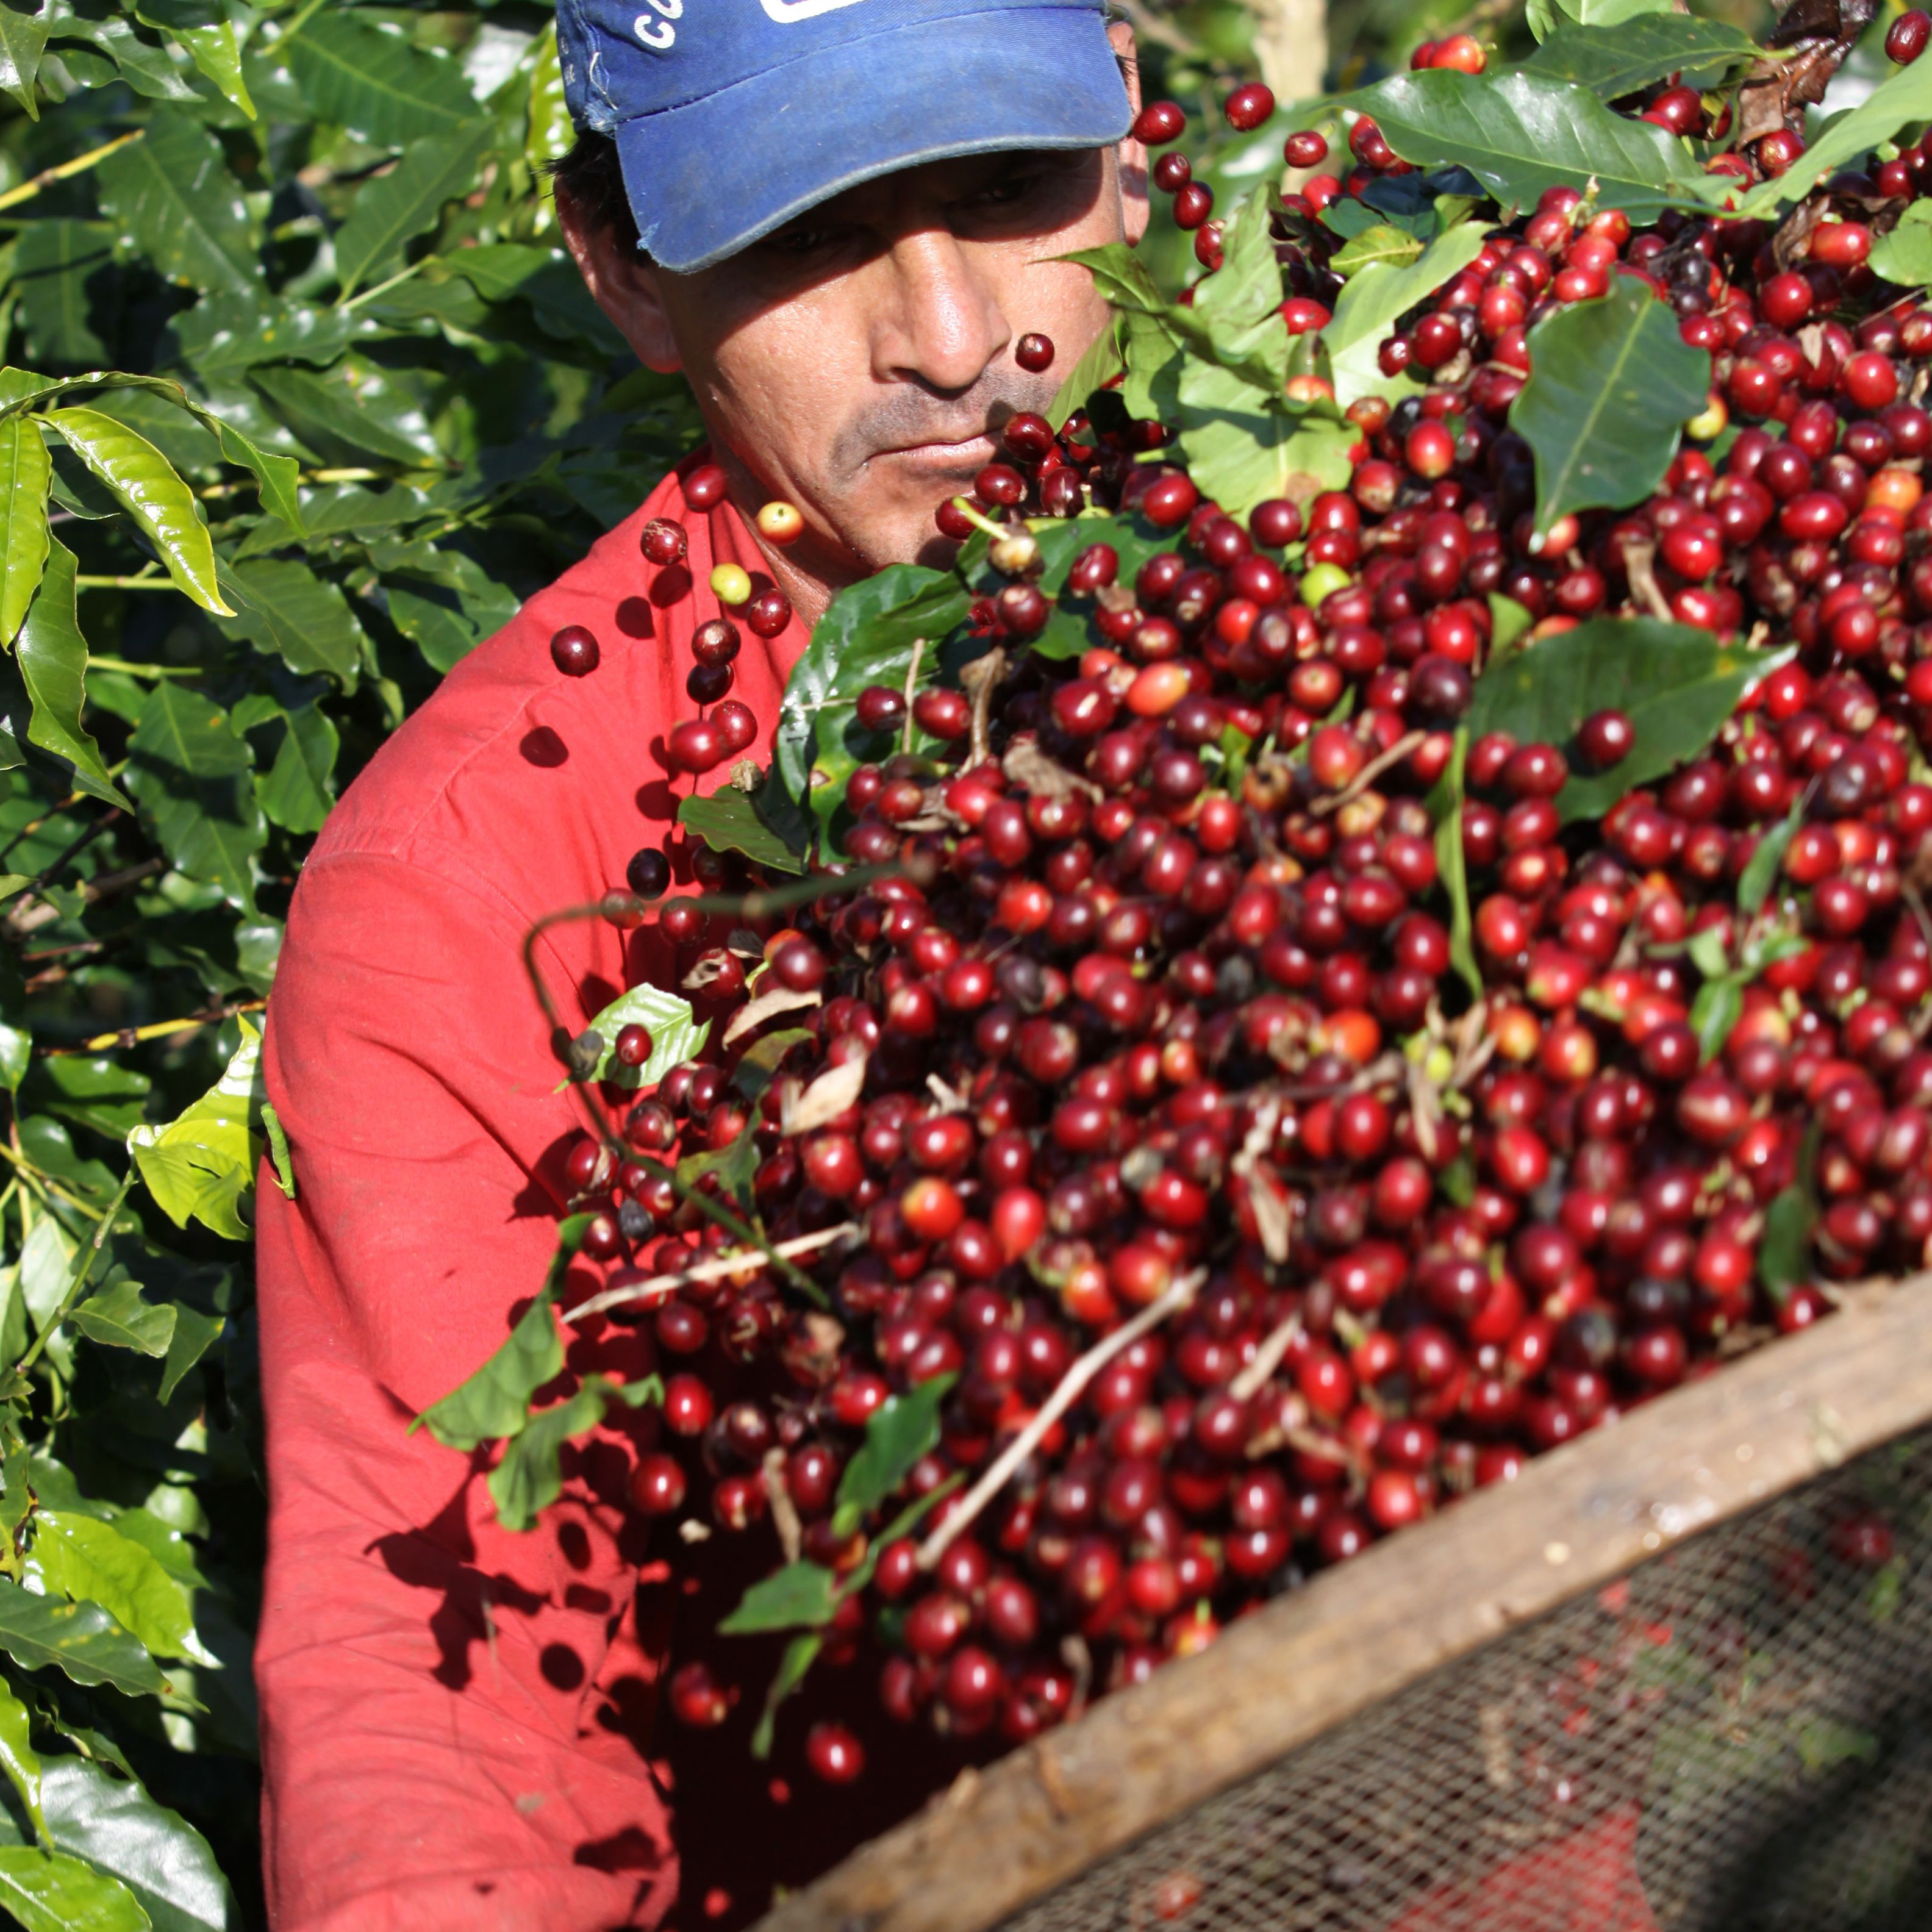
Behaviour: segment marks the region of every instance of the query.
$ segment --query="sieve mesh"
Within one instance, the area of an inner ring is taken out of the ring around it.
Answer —
[[[1102,1862],[1001,1922],[1003,1932],[1140,1932],[1173,1924],[1191,1932],[1897,1932],[1932,1927],[1932,1427],[1868,1451],[1759,1508],[1736,1515],[1408,1686]]]

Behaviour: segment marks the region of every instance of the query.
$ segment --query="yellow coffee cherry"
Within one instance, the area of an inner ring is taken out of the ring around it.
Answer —
[[[795,542],[802,535],[805,526],[801,512],[791,502],[781,500],[766,503],[757,513],[756,522],[760,534],[769,542],[782,547]]]
[[[712,591],[722,605],[734,608],[748,603],[752,595],[752,584],[748,573],[738,565],[727,563],[716,566],[711,572],[709,581]]]

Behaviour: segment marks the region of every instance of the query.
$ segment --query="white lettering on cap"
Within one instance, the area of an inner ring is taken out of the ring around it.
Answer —
[[[858,0],[760,0],[764,11],[770,20],[778,24],[789,24],[814,17],[848,5],[858,3]]]
[[[634,34],[643,46],[657,51],[667,51],[675,44],[675,28],[669,23],[681,17],[683,10],[683,0],[649,0],[649,4],[663,19],[653,20],[649,14],[640,13],[634,22]]]

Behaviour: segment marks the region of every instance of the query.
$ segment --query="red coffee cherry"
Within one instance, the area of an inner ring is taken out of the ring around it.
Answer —
[[[1132,138],[1150,147],[1163,145],[1178,138],[1185,128],[1185,114],[1178,104],[1171,100],[1162,100],[1148,104],[1138,112],[1131,130]]]
[[[1912,8],[1901,14],[1888,30],[1884,43],[1886,57],[1897,64],[1904,65],[1916,62],[1932,38],[1932,16],[1920,8]]]
[[[708,510],[724,500],[728,487],[724,470],[716,464],[706,462],[690,472],[684,479],[683,494],[686,502],[694,510]]]
[[[1250,82],[1237,88],[1228,97],[1223,109],[1228,126],[1241,133],[1251,130],[1268,120],[1275,110],[1275,98],[1270,88],[1259,82]]]
[[[550,654],[558,670],[571,676],[584,676],[597,669],[602,656],[596,636],[584,626],[574,625],[564,627],[554,634],[550,641]]]
[[[1020,367],[1030,373],[1041,373],[1052,366],[1056,352],[1052,339],[1042,333],[1030,332],[1022,335],[1016,346],[1016,360]]]
[[[640,548],[647,560],[660,566],[669,566],[682,560],[686,555],[688,541],[683,526],[669,519],[654,518],[646,523],[640,535]]]

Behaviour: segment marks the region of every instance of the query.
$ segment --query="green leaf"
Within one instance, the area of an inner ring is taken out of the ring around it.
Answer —
[[[178,1312],[175,1305],[153,1305],[143,1299],[140,1284],[128,1277],[117,1266],[98,1290],[78,1305],[68,1318],[71,1324],[95,1342],[158,1358],[166,1354],[171,1345]]]
[[[94,740],[83,725],[87,646],[78,624],[75,588],[76,560],[63,544],[50,538],[45,571],[15,642],[16,662],[32,706],[28,735],[32,742],[71,764],[76,788],[124,808],[128,802],[112,781]]]
[[[325,9],[308,19],[287,52],[290,66],[317,118],[339,124],[368,142],[394,148],[424,136],[452,133],[477,114],[476,102],[455,62],[418,52],[402,34],[376,28],[344,9]]]
[[[138,1126],[128,1136],[128,1148],[149,1192],[178,1227],[194,1217],[228,1239],[247,1240],[250,1231],[240,1210],[250,1196],[262,1150],[257,1126],[265,1088],[260,1064],[262,1034],[246,1015],[240,1017],[241,1042],[218,1082],[171,1123]]]
[[[1390,386],[1376,362],[1379,346],[1399,318],[1469,266],[1485,245],[1480,225],[1471,221],[1452,230],[1430,244],[1418,259],[1403,267],[1388,262],[1370,262],[1354,272],[1345,286],[1321,338],[1328,352],[1336,401],[1344,409],[1364,394],[1383,393]]]
[[[214,8],[202,7],[196,0],[143,0],[136,10],[137,20],[167,34],[187,50],[197,68],[224,96],[251,120],[257,116],[244,77],[234,26]]]
[[[1747,916],[1754,916],[1762,908],[1777,881],[1785,854],[1803,821],[1804,801],[1802,796],[1795,801],[1784,820],[1761,836],[1738,881],[1737,904]]]
[[[50,1835],[42,1804],[42,1772],[40,1761],[30,1741],[30,1713],[4,1683],[0,1683],[0,1768],[18,1795],[43,1845],[50,1844]]]
[[[674,992],[645,982],[630,989],[592,1018],[589,1028],[600,1036],[604,1046],[587,1078],[631,1089],[662,1080],[672,1067],[698,1054],[709,1034],[710,1022],[696,1022],[690,1002]],[[627,1066],[615,1058],[615,1038],[624,1025],[641,1024],[651,1036],[651,1052],[645,1061],[638,1067]]]
[[[1110,316],[1108,325],[1077,362],[1062,384],[1047,412],[1048,421],[1058,428],[1085,406],[1090,395],[1122,373],[1125,367],[1118,318]]]
[[[65,0],[47,0],[43,11],[50,18],[50,40],[59,42],[58,56],[69,73],[89,86],[107,86],[118,76],[136,94],[151,99],[188,104],[192,110],[204,105],[196,90],[178,69],[166,46],[150,29],[144,33],[130,17],[103,12],[89,18],[75,13]],[[74,39],[88,42],[98,53],[85,55],[70,44]]]
[[[152,1921],[134,1894],[119,1880],[71,1857],[46,1853],[31,1846],[0,1846],[0,1908],[11,1914],[26,1932],[150,1932]]]
[[[75,1682],[86,1685],[108,1684],[133,1695],[160,1694],[166,1690],[165,1681],[146,1649],[96,1602],[70,1604],[28,1592],[20,1586],[0,1582],[0,1648],[26,1670],[54,1665]]]
[[[24,416],[14,416],[0,422],[0,644],[11,644],[26,614],[46,562],[50,538],[46,499],[51,476],[51,462],[38,428]]]
[[[488,1486],[503,1528],[520,1532],[532,1527],[541,1512],[561,1494],[560,1448],[568,1439],[586,1432],[602,1421],[606,1406],[604,1385],[593,1378],[563,1402],[530,1415],[523,1428],[511,1438],[496,1468],[489,1474]]]
[[[112,352],[98,324],[105,323],[110,335],[118,306],[112,239],[96,225],[61,218],[36,222],[22,231],[14,257],[14,274],[20,292],[22,312],[36,358],[98,369],[112,359]]]
[[[478,644],[501,629],[514,616],[520,605],[514,593],[490,578],[473,560],[463,553],[421,543],[372,545],[371,560],[382,572],[390,620],[415,643],[432,668],[445,674]]]
[[[732,1072],[733,1087],[747,1100],[758,1100],[769,1088],[787,1052],[800,1041],[814,1037],[809,1029],[794,1028],[764,1034],[747,1047]]]
[[[957,576],[909,563],[890,566],[838,593],[814,628],[810,643],[788,680],[774,740],[773,775],[793,799],[805,802],[824,820],[843,793],[843,779],[860,760],[846,741],[860,691],[876,682],[902,688],[916,639],[926,640],[921,660],[921,683],[928,682],[940,668],[940,643],[966,616],[971,597]],[[814,765],[831,782],[812,783]]]
[[[381,270],[400,265],[404,245],[436,221],[446,203],[471,190],[484,160],[494,150],[497,134],[493,123],[480,119],[448,134],[432,136],[412,143],[392,171],[368,183],[357,196],[350,218],[335,237],[336,267],[344,298]]]
[[[533,178],[541,178],[544,165],[562,158],[574,141],[574,133],[566,101],[560,53],[554,20],[542,28],[530,74],[524,158]]]
[[[719,1634],[748,1635],[792,1628],[817,1628],[829,1622],[836,1606],[834,1573],[821,1565],[802,1561],[792,1562],[750,1586],[736,1608],[718,1625]]]
[[[1406,266],[1423,254],[1424,243],[1418,236],[1406,230],[1378,222],[1364,229],[1330,258],[1328,266],[1334,273],[1346,279],[1371,266]]]
[[[249,746],[231,730],[226,716],[210,700],[166,680],[157,685],[144,704],[140,722],[128,743],[131,762],[126,785],[154,823],[164,849],[182,872],[219,886],[232,902],[252,912],[254,908],[251,855],[266,842],[266,826],[250,781],[253,758]]]
[[[487,1440],[515,1435],[527,1423],[529,1402],[537,1390],[561,1373],[564,1364],[563,1348],[552,1309],[571,1258],[578,1251],[592,1216],[579,1214],[565,1220],[560,1226],[558,1248],[544,1286],[502,1346],[466,1382],[414,1418],[410,1432],[425,1426],[440,1443],[467,1452]]]
[[[44,1579],[50,1594],[61,1592],[75,1600],[98,1604],[152,1653],[163,1656],[201,1656],[187,1592],[146,1550],[95,1517],[42,1508],[35,1514],[29,1564]]]
[[[235,607],[236,614],[223,628],[279,656],[298,676],[323,671],[347,690],[354,688],[365,647],[366,636],[338,584],[316,575],[307,563],[289,559],[241,562],[220,569],[220,584]]]
[[[1549,315],[1528,335],[1531,374],[1510,411],[1510,426],[1529,443],[1535,455],[1538,527],[1546,531],[1561,515],[1588,508],[1622,508],[1643,500],[1660,482],[1677,450],[1683,423],[1704,407],[1711,377],[1710,356],[1683,340],[1675,313],[1640,279],[1619,276],[1606,295]]]
[[[716,852],[738,851],[766,869],[796,874],[803,872],[806,848],[791,844],[760,815],[758,794],[747,794],[728,784],[707,796],[690,796],[680,802],[677,820]]]
[[[1213,498],[1231,516],[1244,518],[1258,502],[1306,489],[1305,478],[1328,490],[1345,488],[1352,472],[1348,453],[1361,434],[1329,405],[1300,409],[1254,388],[1221,366],[1190,356],[1180,370],[1178,393],[1181,427],[1178,440],[1192,477],[1204,496]]]
[[[1631,718],[1636,742],[1629,756],[1606,772],[1573,774],[1557,801],[1565,820],[1600,816],[1629,790],[1671,770],[1705,748],[1732,712],[1744,688],[1789,658],[1790,650],[1756,651],[1721,643],[1709,632],[1651,619],[1599,617],[1532,644],[1486,670],[1477,681],[1467,724],[1473,736],[1502,730],[1523,741],[1568,745],[1585,718],[1599,710],[1616,709]]]
[[[1798,1155],[1796,1180],[1777,1195],[1766,1208],[1757,1258],[1759,1276],[1774,1302],[1781,1306],[1792,1288],[1808,1282],[1812,1276],[1812,1238],[1820,1216],[1816,1182],[1816,1160],[1822,1138],[1822,1124],[1814,1117],[1808,1125]]]
[[[1658,126],[1616,115],[1588,91],[1543,74],[1517,68],[1478,76],[1436,69],[1401,74],[1345,98],[1346,105],[1370,115],[1398,157],[1425,166],[1464,166],[1488,188],[1504,209],[1534,207],[1544,188],[1562,184],[1594,190],[1598,205],[1648,218],[1674,202],[1708,200],[1707,188],[1687,147]]]
[[[225,1318],[205,1315],[182,1302],[171,1304],[175,1322],[158,1388],[158,1398],[164,1405],[168,1402],[182,1380],[226,1330]]]
[[[796,1636],[788,1644],[768,1691],[760,1720],[753,1733],[749,1749],[753,1757],[761,1761],[769,1757],[774,1740],[776,1719],[778,1706],[798,1688],[823,1647],[824,1639],[815,1632]]]
[[[25,12],[10,5],[0,5],[0,88],[13,97],[32,119],[38,119],[35,80],[49,32],[49,22],[42,14]]]
[[[1491,665],[1514,649],[1535,621],[1528,608],[1514,599],[1492,592],[1486,600],[1491,617],[1491,635],[1489,662]]]
[[[1892,231],[1873,240],[1869,260],[1873,272],[1900,287],[1914,288],[1932,284],[1932,202],[1920,200],[1909,202]]]
[[[346,463],[371,459],[412,467],[439,462],[440,454],[418,413],[398,406],[384,371],[354,356],[335,363],[325,374],[287,364],[252,368],[248,380],[265,398],[274,412],[303,442]]]
[[[133,430],[98,410],[77,406],[50,412],[41,419],[65,441],[94,476],[109,488],[155,547],[176,585],[202,608],[223,616],[233,614],[220,594],[209,530],[200,518],[194,492],[154,446]]]
[[[272,822],[296,833],[306,833],[320,830],[334,801],[332,777],[340,748],[340,734],[326,714],[313,703],[297,707],[285,714],[286,728],[270,771],[256,779],[256,793],[264,812]]]
[[[743,1211],[750,1208],[752,1183],[760,1157],[757,1144],[757,1122],[749,1122],[726,1148],[689,1155],[678,1162],[674,1174],[680,1195],[694,1190],[702,1177],[708,1174],[716,1177],[720,1192]]]
[[[1224,315],[1217,322],[1213,304],[1204,315],[1194,308],[1168,302],[1158,289],[1142,260],[1122,244],[1070,253],[1057,259],[1088,267],[1102,296],[1128,317],[1128,360],[1132,373],[1135,336],[1132,319],[1137,316],[1156,323],[1167,337],[1262,388],[1279,388],[1285,372],[1288,345],[1285,329],[1262,329],[1250,314],[1256,284],[1252,271],[1238,279],[1228,298],[1239,318],[1232,324]],[[1202,284],[1203,299],[1218,278]]]
[[[1742,987],[1748,976],[1728,972],[1705,980],[1694,999],[1688,1022],[1699,1043],[1701,1064],[1707,1064],[1720,1052],[1743,1011]]]
[[[292,1173],[290,1148],[280,1118],[272,1104],[264,1100],[261,1107],[262,1124],[269,1144],[270,1157],[279,1188],[287,1199],[293,1200],[297,1194]]]
[[[957,1377],[944,1374],[922,1382],[906,1393],[889,1397],[868,1419],[865,1441],[846,1466],[838,1486],[834,1528],[847,1535],[860,1526],[866,1516],[898,1490],[915,1464],[937,1444],[940,1434],[940,1408]]]
[[[1472,941],[1473,926],[1463,840],[1466,766],[1471,735],[1467,727],[1458,727],[1454,736],[1450,760],[1443,777],[1440,797],[1432,799],[1431,806],[1437,823],[1436,848],[1438,874],[1450,904],[1450,958],[1451,964],[1475,999],[1481,999],[1484,988]]]
[[[42,1802],[55,1848],[121,1880],[146,1909],[157,1932],[236,1932],[242,1922],[232,1892],[206,1840],[176,1813],[157,1802],[138,1780],[112,1775],[100,1765],[74,1755],[47,1760],[42,1773]],[[0,1817],[0,1832],[13,1822]]]
[[[1757,50],[1750,36],[1732,25],[1670,12],[1654,12],[1615,22],[1584,26],[1564,22],[1522,65],[1528,71],[1582,86],[1605,102],[1617,100],[1682,71],[1687,84],[1714,79],[1732,67],[1755,58]]]
[[[1768,216],[1784,203],[1803,199],[1818,184],[1912,124],[1932,119],[1932,70],[1918,62],[1894,70],[1858,106],[1832,121],[1785,172],[1759,184],[1743,197],[1737,212],[1744,219]]]
[[[107,157],[95,171],[102,206],[121,224],[142,254],[166,277],[205,291],[244,291],[259,284],[260,278],[245,205],[215,136],[182,111],[161,107],[149,115],[145,137]]]

